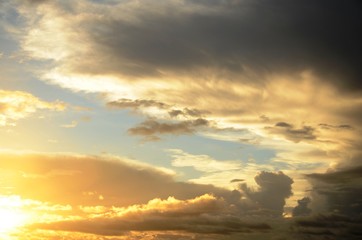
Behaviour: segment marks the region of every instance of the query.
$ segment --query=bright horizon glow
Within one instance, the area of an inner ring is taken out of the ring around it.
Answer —
[[[0,217],[1,215],[0,224],[0,233],[7,233],[11,232],[24,225],[28,222],[28,218],[27,214],[23,212],[16,209],[0,209]]]
[[[17,196],[0,196],[0,233],[1,237],[7,236],[11,233],[15,232],[21,227],[31,222],[31,215],[24,210],[25,204],[22,199]]]

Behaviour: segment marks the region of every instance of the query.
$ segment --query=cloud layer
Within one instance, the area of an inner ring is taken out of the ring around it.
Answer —
[[[55,203],[65,204],[94,205],[100,204],[104,205],[125,206],[138,203],[144,203],[156,197],[166,198],[173,195],[179,199],[191,198],[211,192],[217,195],[226,193],[228,191],[208,185],[202,185],[179,182],[175,181],[170,171],[154,168],[148,165],[114,157],[102,157],[67,155],[46,155],[36,154],[16,155],[6,154],[1,154],[3,159],[0,164],[0,169],[7,177],[6,181],[2,183],[2,187],[12,189],[11,194],[21,194],[22,197]],[[38,186],[35,188],[30,186]]]
[[[111,107],[134,109],[147,117],[145,122],[129,130],[132,135],[146,135],[147,140],[157,140],[164,134],[187,134],[199,131],[198,117],[205,120],[203,126],[213,128],[217,123],[221,127],[234,128],[238,130],[248,128],[255,134],[266,138],[268,145],[270,139],[279,138],[297,143],[304,141],[313,142],[330,151],[338,151],[351,141],[359,141],[359,132],[361,100],[359,79],[361,74],[357,62],[359,39],[355,30],[359,23],[360,4],[355,1],[344,3],[324,1],[296,1],[292,4],[285,0],[265,1],[153,1],[92,2],[83,0],[76,3],[68,1],[42,1],[32,6],[15,5],[24,22],[24,36],[19,39],[23,55],[27,58],[52,61],[50,67],[38,75],[41,79],[77,91],[102,94]],[[343,137],[336,140],[334,130],[325,126],[351,126],[351,128],[340,128]],[[283,122],[291,126],[278,126]]]

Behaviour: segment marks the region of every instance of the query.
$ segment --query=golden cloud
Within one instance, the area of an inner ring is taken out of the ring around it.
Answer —
[[[29,93],[20,91],[12,91],[0,90],[0,126],[4,126],[14,124],[15,121],[24,118],[29,115],[37,111],[41,110],[64,111],[66,107],[66,104],[60,101],[50,102],[43,101]]]

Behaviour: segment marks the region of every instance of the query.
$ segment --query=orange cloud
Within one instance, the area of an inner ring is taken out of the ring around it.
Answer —
[[[65,154],[19,154],[1,153],[0,172],[4,175],[4,180],[0,182],[0,192],[20,195],[27,198],[58,204],[84,205],[87,206],[97,205],[110,206],[126,206],[139,203],[144,203],[154,198],[165,198],[171,195],[181,199],[192,198],[207,193],[211,192],[217,195],[224,195],[229,191],[208,185],[195,184],[175,181],[174,176],[170,171],[129,160],[116,157],[104,156],[84,156]]]
[[[245,221],[233,214],[232,213],[223,199],[206,194],[193,199],[181,200],[170,197],[165,200],[158,199],[154,199],[143,205],[133,205],[126,208],[114,208],[110,211],[92,218],[70,221],[62,221],[45,224],[36,224],[32,227],[43,229],[83,232],[101,235],[110,235],[114,236],[123,235],[130,231],[183,231],[193,233],[212,234],[225,235],[233,233],[243,233],[265,231],[270,229],[269,225],[260,221]]]

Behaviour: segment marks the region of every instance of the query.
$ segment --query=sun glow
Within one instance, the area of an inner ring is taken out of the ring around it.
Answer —
[[[27,223],[27,218],[26,214],[20,211],[12,209],[0,209],[0,217],[1,215],[0,222],[0,233],[5,233],[10,232]]]
[[[23,204],[19,198],[9,197],[1,197],[0,195],[0,234],[4,234],[16,231],[16,229],[28,223],[30,217],[23,209]]]

